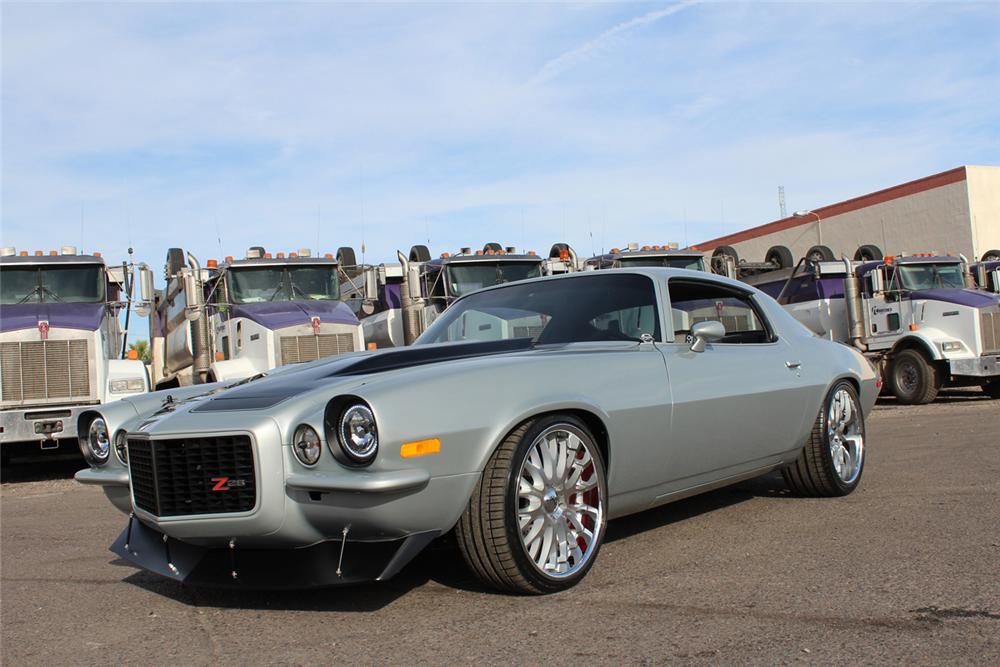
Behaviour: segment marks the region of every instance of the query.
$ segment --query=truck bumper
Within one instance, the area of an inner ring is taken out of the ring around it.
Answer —
[[[76,439],[78,435],[77,423],[81,413],[94,408],[94,405],[75,405],[73,406],[41,406],[32,408],[7,410],[0,412],[0,443],[28,442],[35,441],[39,442],[42,449],[46,449],[46,443],[51,441],[51,448],[55,448],[54,440],[68,438]]]
[[[1000,355],[986,355],[977,358],[967,359],[959,359],[949,360],[950,370],[951,374],[957,376],[972,376],[988,378],[1000,376]]]

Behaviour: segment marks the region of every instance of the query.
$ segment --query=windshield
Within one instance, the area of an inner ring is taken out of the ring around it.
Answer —
[[[103,303],[105,296],[105,275],[103,266],[33,267],[3,267],[0,282],[0,303],[7,305],[27,303],[52,303],[56,302],[77,303]]]
[[[685,269],[700,271],[705,271],[705,266],[702,257],[674,257],[668,256],[658,257],[649,256],[645,257],[640,257],[620,258],[619,263],[620,267],[626,268],[637,267],[663,267]]]
[[[659,318],[653,281],[646,276],[614,272],[594,272],[568,278],[510,285],[501,289],[483,291],[458,301],[441,315],[414,344],[418,345],[462,341],[492,341],[528,337],[539,344],[593,341],[640,340],[643,334],[651,334],[655,340],[660,340]]]
[[[241,304],[277,301],[339,300],[339,288],[336,269],[334,265],[318,266],[313,265],[306,267],[268,267],[231,269],[230,278],[233,304]]]
[[[897,276],[903,289],[915,291],[919,290],[941,288],[964,288],[964,281],[960,265],[953,263],[945,264],[925,263],[923,264],[903,265],[897,266]]]
[[[541,262],[533,262],[518,263],[510,262],[498,262],[492,263],[478,262],[463,264],[452,264],[447,267],[447,271],[450,294],[454,296],[461,296],[485,287],[509,282],[513,282],[541,276]]]

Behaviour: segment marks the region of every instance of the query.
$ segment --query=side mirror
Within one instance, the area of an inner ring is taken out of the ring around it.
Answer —
[[[871,289],[873,294],[881,293],[885,291],[885,287],[882,273],[878,270],[873,270],[867,274],[866,278],[870,280]]]
[[[419,265],[409,267],[408,278],[408,285],[411,299],[422,299],[422,294],[421,289]]]
[[[138,280],[138,287],[139,297],[136,302],[135,309],[135,313],[141,317],[147,317],[151,311],[154,298],[153,273],[151,269],[145,263],[141,263],[136,266],[136,272]]]
[[[197,320],[200,314],[199,309],[199,303],[197,291],[198,289],[198,280],[193,272],[185,271],[183,275],[184,294],[185,302],[185,317],[189,320]]]
[[[714,342],[723,338],[726,334],[724,325],[718,321],[704,321],[696,323],[692,326],[691,331],[694,341],[689,349],[693,352],[700,353],[706,349],[706,345],[709,341]]]

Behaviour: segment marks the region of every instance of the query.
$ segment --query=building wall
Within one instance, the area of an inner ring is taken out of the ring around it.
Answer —
[[[1000,167],[987,167],[971,166],[967,168],[967,182],[971,216],[972,235],[975,248],[974,255],[976,259],[981,258],[987,251],[1000,249]]]
[[[710,254],[720,245],[732,245],[742,260],[763,261],[769,248],[776,245],[787,245],[796,261],[815,245],[828,245],[838,258],[845,254],[851,259],[859,246],[868,244],[878,246],[885,255],[932,252],[978,258],[989,249],[1000,247],[1000,167],[962,167],[837,204],[816,209],[804,218],[789,218],[698,244],[697,248]]]

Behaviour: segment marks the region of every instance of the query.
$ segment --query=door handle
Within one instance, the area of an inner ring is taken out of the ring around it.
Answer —
[[[801,365],[801,361],[786,361],[785,366],[790,370],[795,370],[799,369]]]

